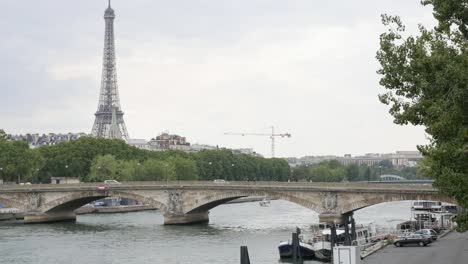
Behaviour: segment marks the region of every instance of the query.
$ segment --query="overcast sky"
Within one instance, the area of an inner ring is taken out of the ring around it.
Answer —
[[[377,95],[385,90],[378,85],[378,63],[375,58],[380,34],[385,30],[380,21],[380,13],[399,14],[411,32],[416,32],[417,23],[434,24],[430,7],[422,7],[417,0],[183,0],[168,1],[156,0],[113,0],[112,5],[116,13],[115,28],[118,79],[121,104],[130,137],[149,139],[164,131],[185,136],[191,142],[239,148],[252,148],[266,156],[270,156],[270,139],[266,137],[226,136],[223,132],[244,132],[267,133],[273,124],[279,133],[289,132],[293,137],[277,140],[277,157],[350,153],[354,155],[374,152],[385,153],[401,150],[416,150],[416,145],[428,143],[423,127],[400,126],[394,125],[387,107],[378,101]],[[0,0],[0,127],[9,133],[90,132],[98,102],[104,39],[104,12],[107,0]]]

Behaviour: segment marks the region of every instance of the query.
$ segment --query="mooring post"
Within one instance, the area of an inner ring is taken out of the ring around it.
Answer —
[[[334,248],[337,243],[337,240],[336,227],[334,223],[332,223],[330,227],[331,235],[331,245],[333,251],[333,246]]]
[[[297,251],[298,241],[298,237],[297,233],[292,233],[292,257],[293,263],[296,263],[297,259]]]
[[[351,214],[351,233],[352,241],[356,240],[357,238],[355,224],[355,220]]]
[[[292,259],[294,264],[301,264],[302,262],[302,258],[300,250],[299,235],[298,233],[293,233],[292,236]]]
[[[347,214],[343,215],[344,219],[345,235],[345,245],[350,247],[351,243],[349,228],[349,216],[350,215]]]
[[[250,261],[248,251],[248,247],[246,246],[241,246],[240,249],[241,256],[240,259],[240,264],[250,264]]]

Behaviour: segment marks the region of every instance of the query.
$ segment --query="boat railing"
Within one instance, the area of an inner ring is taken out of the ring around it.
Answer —
[[[0,208],[0,214],[15,214],[20,212],[20,210],[16,208]]]
[[[364,250],[371,246],[375,245],[375,244],[386,240],[392,237],[392,235],[388,234],[378,234],[380,235],[371,236],[363,238],[359,238],[353,241],[352,240],[352,245],[360,246],[358,247],[362,250]]]

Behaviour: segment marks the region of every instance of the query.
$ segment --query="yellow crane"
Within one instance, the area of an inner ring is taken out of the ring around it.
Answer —
[[[274,157],[275,157],[275,138],[277,137],[286,138],[290,138],[292,134],[288,133],[275,133],[275,130],[273,126],[271,126],[271,134],[267,133],[246,133],[230,132],[223,133],[226,135],[230,135],[249,136],[269,136],[271,140],[271,156]]]

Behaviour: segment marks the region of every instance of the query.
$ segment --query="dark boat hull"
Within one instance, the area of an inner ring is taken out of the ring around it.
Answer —
[[[282,242],[278,247],[280,258],[284,259],[285,258],[292,258],[292,254],[293,250],[292,244],[290,242],[286,243]],[[300,243],[300,253],[302,258],[306,258],[309,259],[314,257],[314,251],[310,248],[309,248],[307,244]]]

